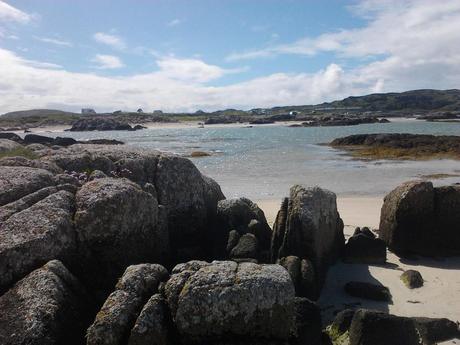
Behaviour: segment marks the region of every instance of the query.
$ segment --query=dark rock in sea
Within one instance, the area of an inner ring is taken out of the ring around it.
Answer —
[[[363,124],[378,123],[385,123],[385,121],[381,122],[378,118],[374,117],[356,117],[334,116],[329,117],[323,117],[315,118],[311,121],[302,123],[302,126],[307,127],[330,126],[347,126]],[[386,122],[390,122],[387,119]]]
[[[21,144],[23,143],[23,139],[18,135],[14,133],[4,132],[0,132],[0,139],[6,139],[14,141]]]
[[[357,310],[353,318],[349,331],[349,345],[422,345],[418,332],[415,326],[415,322],[409,318],[400,317],[376,311],[364,310]]]
[[[455,185],[434,188],[431,182],[421,182],[417,181],[402,184],[392,191],[385,197],[380,220],[379,235],[387,244],[389,249],[402,256],[412,254],[447,256],[460,253],[460,237],[458,229],[460,218],[459,212],[460,206],[460,187]]]
[[[178,333],[183,344],[196,344],[233,341],[244,338],[245,343],[252,344],[263,339],[278,340],[288,340],[295,323],[294,287],[287,271],[278,265],[261,265],[250,263],[238,263],[230,261],[213,262],[213,263],[196,262],[179,266],[175,268],[169,281],[165,284],[164,291]]]
[[[138,125],[133,126],[133,130],[138,130],[147,129],[147,127],[143,126],[138,124]]]
[[[251,125],[258,124],[258,125],[265,124],[272,124],[276,121],[268,118],[260,118],[258,119],[254,119],[250,121],[249,120],[249,124],[253,124]]]
[[[89,144],[106,145],[123,145],[124,143],[120,141],[113,139],[90,139],[92,140],[88,140],[79,142],[79,143],[84,144]]]
[[[234,259],[238,259],[251,258],[257,260],[258,256],[258,244],[256,236],[250,233],[246,233],[240,237],[238,242],[236,246],[232,248],[230,254],[230,258]]]
[[[413,270],[406,270],[400,277],[400,278],[406,286],[410,289],[419,288],[423,286],[424,282],[424,281],[419,271]]]
[[[54,145],[63,146],[70,146],[78,143],[78,141],[72,138],[64,137],[57,137],[53,140],[52,144]]]
[[[362,231],[355,235],[349,238],[344,248],[343,261],[349,263],[378,264],[384,264],[386,261],[386,243],[382,239],[374,238],[370,236],[365,232]]]
[[[248,199],[243,198],[222,200],[218,202],[216,224],[213,231],[210,234],[213,252],[212,257],[222,259],[227,258],[229,240],[230,236],[229,233],[233,230],[237,231],[240,236],[251,233],[256,240],[257,255],[252,258],[259,259],[263,262],[268,262],[269,252],[270,248],[271,230],[267,222],[263,211],[254,203]],[[246,236],[244,241],[246,244],[251,237]]]
[[[295,329],[289,343],[291,345],[302,345],[306,344],[313,345],[322,345],[322,323],[320,309],[317,304],[306,298],[297,297],[294,299],[295,317]]]
[[[40,135],[34,134],[27,134],[24,138],[24,142],[26,145],[29,144],[53,144],[54,140],[53,138],[48,137]]]
[[[73,123],[73,124],[69,131],[105,131],[126,130],[130,131],[135,130],[129,124],[118,121],[111,118],[104,118],[98,117],[100,118],[90,118],[80,119]]]
[[[274,225],[272,240],[272,258],[276,259],[291,255],[310,260],[313,264],[318,282],[317,286],[320,290],[325,279],[328,267],[337,260],[340,255],[344,245],[343,223],[337,210],[335,193],[316,187],[309,188],[297,185],[291,188],[289,200],[283,202]]]
[[[88,301],[83,287],[61,262],[54,260],[33,271],[21,280],[11,289],[0,297],[0,344],[7,345],[27,344],[32,345],[76,344],[81,344],[84,334]]]
[[[170,345],[170,330],[172,326],[170,318],[168,306],[164,298],[161,294],[154,294],[147,302],[142,309],[131,331],[128,342],[128,345]]]
[[[392,298],[390,292],[388,288],[382,285],[378,285],[370,283],[354,281],[352,281],[345,284],[344,289],[346,293],[352,296],[372,300],[390,302]]]
[[[140,265],[129,266],[123,274],[116,286],[116,290],[111,293],[98,313],[93,323],[88,329],[86,338],[87,340],[87,345],[116,344],[124,344],[128,339],[132,328],[144,305],[148,300],[151,295],[157,292],[160,282],[167,280],[168,276],[168,272],[164,267],[154,264],[138,264]]]

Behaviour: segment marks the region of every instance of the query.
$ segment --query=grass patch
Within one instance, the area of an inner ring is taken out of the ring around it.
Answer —
[[[39,158],[39,156],[33,151],[25,147],[19,147],[14,149],[2,152],[0,152],[0,158],[15,157],[20,156],[29,159],[33,160]]]

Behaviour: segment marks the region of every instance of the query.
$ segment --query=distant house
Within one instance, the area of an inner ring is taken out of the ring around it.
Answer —
[[[82,108],[81,110],[81,114],[85,115],[92,114],[96,114],[96,111],[94,109],[90,108]]]

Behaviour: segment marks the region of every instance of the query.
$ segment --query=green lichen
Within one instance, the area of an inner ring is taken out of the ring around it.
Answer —
[[[334,345],[349,345],[349,332],[347,331],[343,333],[340,333],[338,329],[336,327],[330,326],[326,328],[326,331]]]

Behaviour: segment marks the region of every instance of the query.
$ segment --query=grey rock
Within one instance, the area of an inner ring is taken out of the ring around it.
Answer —
[[[400,277],[400,278],[406,286],[410,289],[419,288],[423,286],[424,282],[424,281],[419,271],[413,270],[406,270]]]
[[[53,185],[52,174],[45,170],[26,167],[9,166],[5,166],[0,169],[0,206],[7,204],[19,199],[24,196],[46,187]]]
[[[53,163],[49,162],[45,162],[38,160],[31,160],[21,156],[14,157],[7,157],[0,159],[0,166],[16,166],[29,167],[34,168],[43,169],[55,174],[58,174],[64,172],[58,166]]]
[[[460,332],[458,323],[445,318],[437,318],[417,317],[412,318],[415,322],[416,327],[421,335],[423,340],[425,344],[431,345],[450,340],[454,338],[458,338],[460,336]]]
[[[11,289],[0,297],[0,343],[4,345],[15,345],[20,344],[43,345],[78,344],[83,337],[81,320],[84,320],[85,309],[85,292],[74,276],[58,260],[53,260],[42,267],[32,272],[21,280]]]
[[[243,235],[239,238],[238,244],[231,250],[230,257],[235,259],[250,258],[257,260],[258,256],[258,249],[257,251],[258,242],[256,236],[252,234],[248,233]]]
[[[294,325],[294,287],[287,271],[278,265],[261,265],[250,263],[238,263],[230,261],[219,261],[208,264],[194,264],[194,270],[186,270],[183,265],[179,273],[173,274],[170,280],[165,284],[165,293],[172,316],[178,331],[186,343],[197,343],[241,337],[248,339],[258,339],[263,338],[287,340]]]
[[[351,263],[374,264],[384,264],[386,261],[386,243],[381,239],[376,238],[372,237],[361,231],[357,234],[348,239],[344,249],[344,254],[343,258],[344,262]]]
[[[319,297],[319,290],[318,279],[316,275],[316,271],[313,264],[310,260],[306,259],[302,259],[300,267],[300,282],[298,291],[298,295],[304,297],[314,300]]]
[[[366,310],[358,310],[353,317],[349,332],[350,345],[421,345],[420,335],[415,326],[414,321],[409,318],[399,317],[381,312]]]
[[[165,299],[159,294],[154,294],[144,306],[136,321],[129,338],[128,345],[169,345],[169,336],[170,320],[169,311]]]
[[[6,152],[9,151],[23,147],[22,145],[14,141],[7,139],[0,139],[0,153]]]
[[[341,253],[344,244],[343,223],[337,210],[335,193],[316,187],[309,188],[297,185],[291,188],[288,203],[284,202],[274,226],[272,244],[272,257],[276,258],[292,255],[311,260],[314,266],[319,289],[324,282],[327,270],[330,264],[334,263]]]
[[[300,295],[298,294],[300,286],[301,276],[300,269],[301,271],[301,260],[296,256],[288,256],[282,258],[278,260],[278,263],[285,268],[288,272],[295,287],[296,292],[296,296]]]
[[[158,220],[158,202],[150,194],[145,192],[136,184],[126,179],[103,178],[86,183],[78,192],[76,196],[77,210],[75,214],[75,225],[77,233],[79,246],[79,261],[75,266],[75,270],[85,281],[96,289],[109,290],[127,266],[140,262],[166,262],[169,246],[167,234],[159,233]]]
[[[110,294],[101,309],[96,316],[92,325],[88,328],[87,335],[87,345],[99,345],[103,344],[112,345],[120,345],[125,344],[129,337],[131,329],[150,295],[156,292],[161,281],[167,280],[168,275],[167,270],[162,266],[154,264],[138,264],[140,265],[129,266],[116,286],[116,290]]]
[[[228,238],[227,242],[226,251],[229,255],[230,254],[233,248],[237,245],[240,238],[240,234],[235,230],[231,230],[228,234]]]
[[[95,170],[90,173],[89,178],[90,181],[97,179],[104,178],[108,177],[105,173],[99,170]]]
[[[344,289],[346,293],[352,296],[367,299],[379,301],[385,301],[389,302],[392,298],[390,292],[388,288],[382,285],[378,285],[370,283],[364,282],[351,281],[345,284]]]
[[[0,226],[0,288],[7,287],[28,273],[52,259],[60,259],[68,262],[75,251],[76,238],[72,222],[74,207],[74,195],[66,191],[60,191],[46,197],[27,208],[28,204],[53,190],[44,190],[38,195],[31,195],[28,201],[24,201],[24,205],[17,205],[18,209],[25,208],[7,218]]]
[[[435,227],[433,231],[438,250],[436,254],[447,255],[453,254],[458,256],[460,253],[460,233],[459,229],[460,219],[460,185],[453,185],[449,186],[443,186],[435,188],[435,198],[434,202],[435,206]]]
[[[296,323],[295,330],[292,335],[289,344],[292,345],[301,345],[305,344],[314,345],[322,345],[322,325],[320,309],[317,304],[306,298],[296,297],[294,301],[295,307],[295,317]]]

